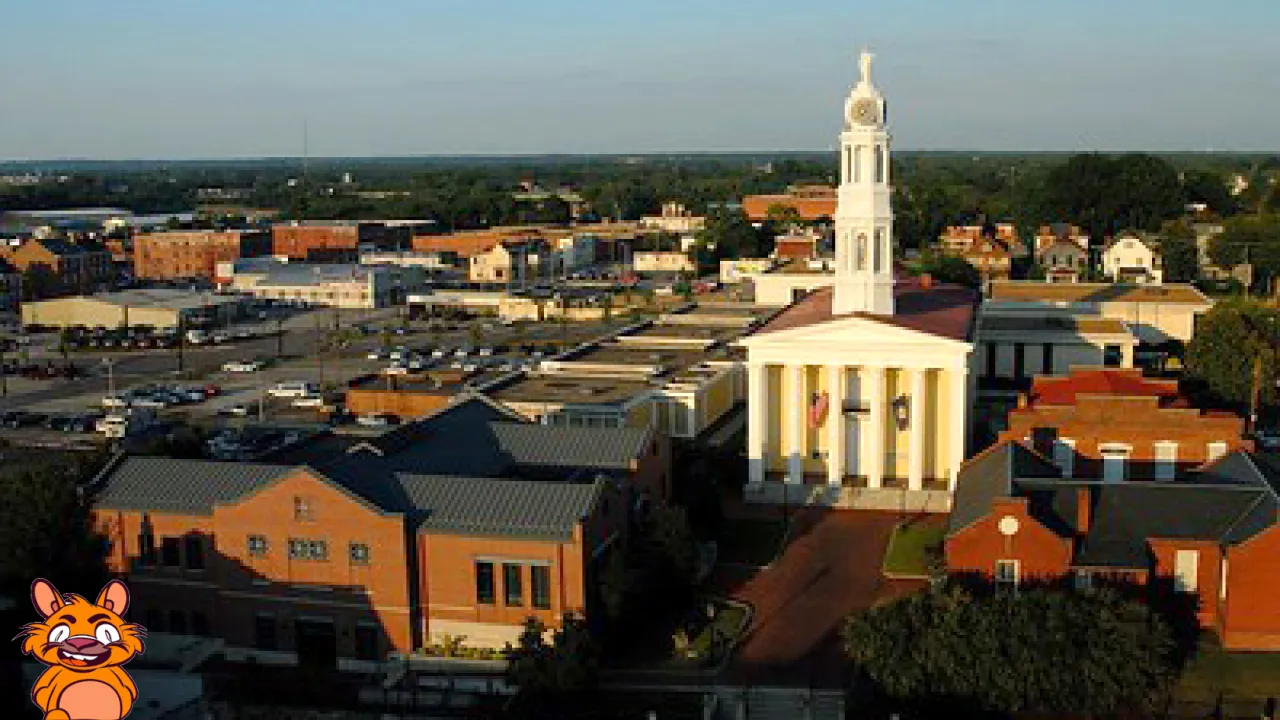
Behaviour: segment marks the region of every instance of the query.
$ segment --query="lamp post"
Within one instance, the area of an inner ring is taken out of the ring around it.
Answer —
[[[107,367],[108,389],[108,397],[115,397],[114,368],[115,361],[112,358],[104,357],[100,362]]]

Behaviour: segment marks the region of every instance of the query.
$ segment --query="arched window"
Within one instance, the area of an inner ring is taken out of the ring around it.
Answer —
[[[872,252],[873,260],[873,272],[880,273],[882,266],[882,251],[880,239],[880,231],[877,229],[875,236]]]
[[[878,227],[875,231],[875,252],[876,264],[875,271],[878,273],[887,269],[887,265],[890,261],[890,256],[885,238],[885,231]]]
[[[858,146],[854,149],[853,166],[853,182],[858,183],[862,182],[861,173],[862,158],[864,146]]]
[[[884,163],[885,155],[882,146],[876,145],[874,151],[874,164],[875,182],[882,185],[885,181]]]
[[[844,148],[844,160],[842,174],[843,178],[843,182],[847,183],[851,181],[852,175],[852,147],[847,145]]]
[[[865,234],[859,234],[855,243],[856,253],[856,263],[855,270],[860,271],[864,270],[866,265],[866,248],[867,238]]]

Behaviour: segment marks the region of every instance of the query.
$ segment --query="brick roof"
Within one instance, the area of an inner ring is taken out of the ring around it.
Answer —
[[[955,340],[967,341],[971,338],[978,296],[970,289],[952,285],[937,285],[923,286],[918,278],[898,278],[894,287],[895,313],[888,316],[862,312],[836,316],[832,310],[834,288],[828,287],[820,288],[781,312],[756,332],[762,334],[849,317],[859,317]]]

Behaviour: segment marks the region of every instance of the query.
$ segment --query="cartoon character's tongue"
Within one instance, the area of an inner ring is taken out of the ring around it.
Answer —
[[[76,667],[86,667],[89,665],[88,661],[81,660],[74,658],[64,658],[64,663],[71,666]]]

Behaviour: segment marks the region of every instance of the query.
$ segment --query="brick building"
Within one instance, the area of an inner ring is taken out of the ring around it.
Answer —
[[[1190,469],[1238,450],[1251,451],[1253,442],[1244,438],[1244,421],[1233,413],[1206,411],[1194,407],[1179,393],[1176,381],[1147,379],[1136,369],[1075,368],[1064,377],[1036,377],[1029,392],[1020,397],[1019,406],[1008,414],[1008,429],[1001,434],[1000,440],[1020,440],[1052,459],[1068,474],[1077,477],[1113,479],[1170,479]]]
[[[947,567],[951,573],[977,574],[1010,586],[1029,579],[1069,582],[1082,591],[1100,582],[1127,581],[1146,587],[1153,598],[1166,593],[1190,595],[1203,628],[1216,632],[1225,647],[1232,650],[1280,650],[1280,584],[1274,572],[1274,559],[1280,551],[1280,483],[1274,473],[1246,452],[1236,451],[1169,481],[1126,481],[1107,483],[1066,473],[1050,459],[1018,441],[1007,440],[971,459],[961,470],[944,547]]]
[[[272,251],[272,240],[269,234],[259,231],[228,230],[224,231],[180,231],[140,234],[133,237],[133,259],[135,276],[143,279],[214,278],[217,263],[270,255]]]
[[[829,222],[834,218],[837,204],[837,195],[836,188],[824,185],[803,185],[789,187],[786,193],[778,194],[745,196],[742,201],[743,211],[751,222],[758,223],[768,219],[769,209],[775,206],[794,209],[800,220],[807,222],[824,221]]]
[[[306,260],[332,262],[353,262],[358,260],[361,250],[400,250],[408,247],[414,226],[368,222],[353,222],[327,221],[272,225],[271,231],[272,254],[295,260]]]
[[[0,257],[8,262],[21,273],[29,273],[35,266],[43,266],[51,273],[55,287],[40,289],[57,292],[78,291],[90,291],[110,281],[114,275],[111,254],[107,251],[83,247],[69,241],[53,238],[27,240],[16,248],[0,248]]]
[[[525,619],[533,615],[554,628],[563,612],[585,612],[590,620],[596,601],[591,578],[606,549],[629,528],[630,514],[644,507],[645,490],[665,481],[670,457],[664,440],[650,432],[546,427],[522,423],[485,400],[472,399],[373,439],[325,435],[256,463],[118,457],[95,481],[93,519],[110,542],[109,568],[130,580],[137,616],[150,631],[221,637],[227,660],[316,665],[369,672],[393,654],[408,652],[445,635],[466,636],[468,644],[499,647],[517,636]]]

